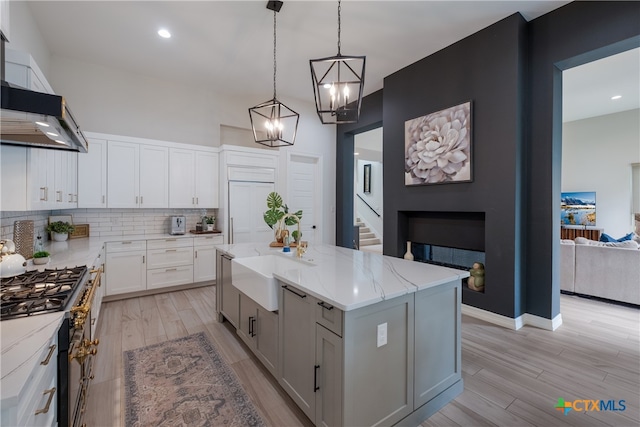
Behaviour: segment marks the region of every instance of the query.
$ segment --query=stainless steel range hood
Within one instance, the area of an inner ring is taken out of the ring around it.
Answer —
[[[0,73],[1,87],[0,102],[1,106],[0,117],[0,139],[1,144],[32,146],[41,148],[87,152],[88,148],[88,143],[66,104],[65,99],[61,96],[34,91],[9,84],[4,79],[5,61],[4,54],[5,50],[4,41],[2,39],[0,57]]]

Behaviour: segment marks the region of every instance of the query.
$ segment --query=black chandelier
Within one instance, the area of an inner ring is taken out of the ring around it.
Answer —
[[[338,0],[338,52],[336,56],[310,60],[311,72],[317,113],[323,124],[332,124],[355,123],[359,120],[360,110],[363,93],[366,56],[347,56],[341,54],[341,2]]]
[[[283,1],[268,1],[266,9],[273,10],[274,15],[273,22],[274,29],[273,34],[273,98],[270,100],[257,105],[249,109],[252,130],[254,137],[256,143],[270,147],[276,147],[289,146],[293,145],[296,135],[299,118],[299,114],[289,108],[276,99],[276,13],[280,11]]]

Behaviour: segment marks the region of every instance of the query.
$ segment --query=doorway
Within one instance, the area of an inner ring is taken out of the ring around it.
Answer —
[[[382,154],[383,144],[383,137],[382,126],[362,133],[356,134],[354,138],[354,210],[354,223],[358,231],[357,242],[358,248],[363,251],[382,253],[383,231],[383,158]]]

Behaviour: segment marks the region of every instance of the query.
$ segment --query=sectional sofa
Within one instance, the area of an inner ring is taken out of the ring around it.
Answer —
[[[601,243],[577,237],[576,241],[568,240],[561,240],[561,290],[573,293],[598,297],[631,304],[640,305],[640,250],[637,243],[633,241],[624,245],[614,246],[605,246]]]

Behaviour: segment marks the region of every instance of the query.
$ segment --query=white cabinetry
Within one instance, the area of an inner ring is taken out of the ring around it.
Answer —
[[[42,72],[31,55],[25,52],[7,48],[5,52],[5,78],[7,82],[35,91],[44,93],[55,94],[51,86],[50,86]]]
[[[107,160],[107,207],[112,208],[158,208],[167,207],[168,195],[168,149],[164,147],[158,147],[149,145],[115,141],[108,141]]]
[[[28,204],[27,208],[31,210],[43,210],[55,208],[55,151],[35,148],[29,148],[27,152],[27,166]]]
[[[0,179],[1,193],[0,210],[5,211],[27,211],[27,148],[7,145],[0,145]]]
[[[170,185],[169,192],[169,207],[174,208],[218,208],[218,154],[213,152],[176,148],[171,148],[169,158],[169,181]]]
[[[89,139],[89,148],[87,153],[81,153],[77,155],[78,159],[77,165],[78,169],[78,208],[107,208],[107,141],[102,139]]]
[[[148,260],[147,269],[147,289],[153,289],[192,283],[193,281],[193,239],[189,238],[170,238],[166,239],[150,240],[147,243],[147,256]]]
[[[197,283],[198,282],[216,280],[216,252],[215,245],[224,243],[221,235],[210,235],[206,236],[199,236],[194,238],[194,258],[193,262],[194,274],[193,281]]]
[[[57,329],[49,341],[44,343],[41,352],[37,355],[38,363],[30,374],[23,391],[18,397],[17,406],[2,408],[1,425],[12,426],[57,426],[57,403],[58,397],[57,378],[58,335]]]
[[[145,290],[147,286],[146,281],[147,277],[146,260],[146,241],[141,241],[108,242],[106,245],[106,264],[107,278],[105,294],[109,296],[114,295]]]

